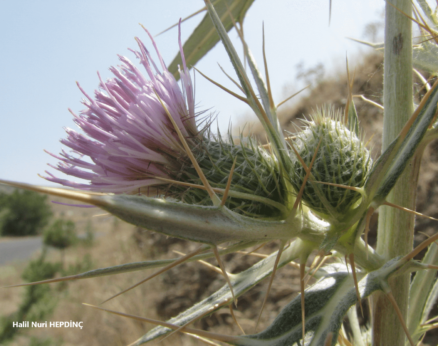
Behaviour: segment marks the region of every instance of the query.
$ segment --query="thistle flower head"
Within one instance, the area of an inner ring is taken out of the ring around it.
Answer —
[[[60,141],[72,150],[71,154],[63,150],[59,156],[50,154],[60,160],[55,169],[73,177],[89,180],[89,184],[74,182],[58,178],[47,172],[49,181],[76,188],[101,192],[122,193],[145,192],[151,186],[164,184],[154,177],[175,178],[174,172],[178,172],[187,159],[186,155],[173,126],[161,102],[163,102],[185,138],[192,138],[198,135],[195,117],[194,95],[192,82],[186,64],[180,37],[179,42],[183,66],[180,72],[182,87],[181,89],[172,74],[168,71],[151,35],[145,28],[157,53],[161,70],[157,67],[144,43],[136,38],[140,51],[132,51],[140,61],[146,71],[146,76],[127,58],[119,55],[121,66],[109,68],[115,77],[104,82],[100,79],[99,90],[95,90],[95,99],[91,97],[78,85],[87,100],[82,103],[87,107],[77,115],[72,112],[75,122],[85,134],[66,128],[67,138]]]
[[[356,187],[362,187],[365,183],[367,177],[372,165],[372,160],[369,152],[362,141],[358,138],[354,132],[347,129],[341,120],[341,114],[328,107],[319,110],[309,121],[305,121],[305,129],[297,134],[294,146],[308,167],[319,143],[320,143],[311,172],[315,180],[321,182]],[[350,209],[360,197],[359,193],[342,187],[323,184],[317,184],[323,196],[337,213],[344,213]],[[326,215],[330,214],[317,194],[313,185],[307,181],[304,191],[303,200],[312,210],[320,214]],[[293,171],[291,175],[292,183],[298,192],[303,182],[306,172],[298,158],[293,154]]]
[[[180,39],[180,49],[183,65],[180,75],[182,86],[181,90],[173,76],[167,69],[151,36],[149,35],[158,55],[161,70],[156,66],[144,44],[138,38],[139,51],[133,51],[145,69],[148,79],[125,57],[119,56],[122,66],[109,68],[115,77],[104,82],[100,81],[100,89],[95,91],[95,99],[91,97],[79,86],[87,100],[83,102],[87,108],[73,119],[84,134],[67,128],[67,138],[60,141],[74,152],[63,152],[58,156],[51,154],[60,160],[55,169],[73,177],[89,180],[89,184],[77,183],[56,177],[48,172],[47,180],[75,188],[110,193],[136,193],[165,195],[190,204],[210,205],[211,201],[206,191],[202,189],[202,182],[180,140],[174,126],[169,118],[168,111],[187,142],[200,167],[212,186],[223,191],[226,187],[234,159],[236,163],[231,182],[232,191],[225,205],[237,212],[257,216],[278,215],[279,204],[283,203],[282,188],[279,180],[277,163],[267,153],[252,142],[247,146],[235,145],[231,139],[227,142],[210,134],[207,123],[203,130],[198,130],[195,121],[194,96],[192,82],[186,64]]]

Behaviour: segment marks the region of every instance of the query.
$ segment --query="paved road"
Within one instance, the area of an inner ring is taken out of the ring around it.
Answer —
[[[0,241],[0,266],[4,265],[10,262],[17,261],[24,261],[29,259],[34,253],[42,248],[43,244],[41,236],[37,236],[33,237],[30,237],[14,239],[9,239],[5,241]],[[106,234],[105,232],[94,232],[94,240]],[[78,234],[78,238],[86,238],[86,233]],[[49,247],[48,246],[49,250],[54,248]]]
[[[42,248],[42,237],[31,237],[23,239],[12,240],[8,240],[0,243],[0,266],[10,262],[19,260],[20,261],[26,260],[31,257],[33,253]]]

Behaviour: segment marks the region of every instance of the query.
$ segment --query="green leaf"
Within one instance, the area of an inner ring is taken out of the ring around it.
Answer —
[[[195,65],[200,59],[218,43],[220,39],[208,14],[206,14],[199,25],[195,29],[189,38],[184,44],[183,48],[186,61],[188,67]],[[229,10],[237,22],[242,23],[247,11],[254,1],[255,0],[218,0],[214,2],[215,8],[225,28],[228,32],[233,26],[233,23],[229,15],[228,11]],[[175,78],[179,79],[178,66],[183,64],[179,52],[167,69],[173,74]]]
[[[423,314],[421,320],[424,322],[422,323],[426,322],[432,309],[436,307],[436,303],[438,299],[438,279],[436,279],[428,296],[424,307]]]
[[[230,59],[237,75],[241,86],[247,98],[249,105],[257,116],[264,128],[270,141],[275,155],[280,163],[281,171],[288,172],[291,166],[291,162],[283,135],[277,120],[270,110],[269,103],[269,98],[266,89],[253,60],[248,55],[250,68],[260,92],[265,108],[261,104],[252,86],[241,61],[231,41],[228,36],[227,31],[223,25],[220,18],[209,0],[205,0],[209,14],[217,32],[220,37]],[[244,48],[248,51],[247,47]]]
[[[312,286],[305,290],[305,328],[306,334],[303,343],[302,339],[301,296],[296,297],[284,308],[271,325],[264,331],[255,335],[240,336],[234,344],[241,346],[275,346],[292,345],[325,346],[327,338],[332,333],[332,345],[336,345],[338,332],[345,315],[351,306],[358,302],[352,276],[344,265],[334,263],[323,268],[328,274],[324,276]],[[357,271],[359,293],[364,299],[377,290],[386,290],[388,286],[387,279],[394,274],[406,263],[402,260],[396,259],[390,261],[383,267],[366,275]]]
[[[171,202],[167,200],[142,196],[93,194],[87,192],[64,189],[45,187],[6,181],[1,182],[12,186],[72,199],[97,206],[127,222],[143,228],[170,236],[202,243],[218,245],[227,242],[243,242],[264,241],[282,239],[288,240],[294,238],[306,227],[310,225],[315,230],[323,231],[328,227],[324,223],[313,220],[305,222],[301,213],[284,221],[271,221],[259,219],[255,219],[237,214],[224,207],[213,207],[193,205],[175,202]]]
[[[437,283],[435,275],[433,275],[427,270],[417,271],[411,284],[409,300],[409,312],[407,316],[407,325],[414,342],[418,342],[421,338],[424,332],[424,328],[420,325],[425,323],[431,308],[437,297]],[[437,265],[438,263],[438,246],[434,243],[432,243],[421,263]]]
[[[433,74],[438,73],[438,63],[437,59],[438,53],[438,46],[434,43],[426,41],[420,45],[413,47],[413,63],[414,67],[423,70],[425,70]]]
[[[215,29],[219,36],[229,57],[238,77],[243,90],[248,100],[250,106],[254,111],[264,126],[270,125],[270,121],[261,106],[251,85],[242,63],[231,41],[228,36],[227,31],[223,25],[221,19],[213,6],[209,0],[205,0],[208,12]]]
[[[424,13],[427,17],[430,22],[430,23],[434,25],[434,29],[437,29],[438,22],[436,17],[433,12],[426,0],[417,0],[417,1],[421,8]]]
[[[272,126],[265,126],[265,129],[269,135],[272,147],[275,151],[277,156],[280,160],[286,172],[290,172],[292,168],[292,163],[289,156],[288,150],[280,123],[279,123],[275,109],[271,109],[268,91],[261,76],[258,68],[251,52],[245,42],[245,47],[248,64],[255,82],[267,116]]]
[[[41,281],[31,282],[27,284],[22,284],[9,286],[9,287],[20,286],[27,286],[31,285],[74,280],[85,279],[131,272],[136,271],[158,268],[168,265],[178,260],[178,258],[171,259],[142,261],[123,264],[114,266],[95,269],[89,271],[74,275]],[[241,242],[230,246],[224,249],[219,250],[219,255],[225,255],[237,251],[251,247],[260,243],[261,242]],[[216,257],[213,252],[207,252],[191,257],[185,261],[189,262]]]
[[[213,294],[177,316],[169,320],[168,322],[178,326],[182,326],[208,314],[212,313],[221,307],[229,304],[232,297],[230,291],[229,287],[227,284]],[[268,257],[260,261],[246,270],[240,273],[232,275],[229,274],[234,293],[236,297],[240,296],[272,273],[273,267],[277,253],[276,251]],[[290,247],[283,251],[278,267],[281,267],[299,257],[303,248],[299,239],[292,243]],[[146,343],[170,332],[170,328],[160,327],[156,327],[132,344],[132,346],[137,346]],[[323,269],[315,274],[317,278],[326,273]]]
[[[417,117],[412,119],[413,121],[408,130],[403,129],[401,133],[390,145],[377,161],[374,166],[365,185],[365,190],[369,198],[378,204],[383,202],[393,187],[406,166],[415,153],[436,113],[438,100],[438,88],[436,87],[430,91],[430,95],[425,101]]]
[[[303,343],[302,341],[301,297],[299,296],[292,300],[281,312],[270,326],[262,332],[254,335],[237,336],[227,340],[214,333],[210,334],[210,338],[228,342],[234,345],[245,346],[275,346],[294,345],[325,346],[328,335],[332,334],[332,345],[337,344],[337,336],[345,314],[358,301],[352,275],[343,264],[335,263],[325,266],[319,273],[321,277],[315,284],[305,290],[305,326],[306,334]],[[388,278],[398,272],[407,262],[403,259],[395,259],[390,261],[383,267],[366,275],[362,272],[356,272],[359,280],[358,286],[361,297],[365,298],[377,290],[388,291]],[[184,325],[215,310],[214,304],[225,304],[231,296],[225,285],[222,289],[177,317],[170,320],[174,325]],[[235,293],[241,294],[257,282],[268,275],[274,261],[274,254],[246,271],[231,277]],[[170,332],[167,328],[157,327],[135,342],[136,346]],[[281,262],[282,266],[286,259],[298,256],[299,247],[290,250],[282,256]],[[236,280],[239,275],[242,280]]]
[[[350,131],[354,131],[357,136],[359,136],[359,122],[357,113],[356,108],[354,103],[353,98],[352,98],[349,104],[348,115],[348,129],[349,127]]]

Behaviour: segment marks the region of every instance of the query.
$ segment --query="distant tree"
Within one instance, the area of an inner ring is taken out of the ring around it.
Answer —
[[[52,215],[52,211],[46,201],[47,197],[31,191],[24,191],[16,190],[11,194],[0,194],[0,234],[5,235],[20,236],[33,235],[38,234],[47,225],[49,220]]]
[[[73,221],[61,219],[57,219],[43,232],[43,244],[57,248],[61,250],[62,262],[62,266],[64,261],[64,249],[74,244],[78,239],[75,232],[75,225]]]

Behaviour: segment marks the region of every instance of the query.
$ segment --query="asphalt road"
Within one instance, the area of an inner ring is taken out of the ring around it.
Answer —
[[[33,253],[42,248],[42,237],[40,236],[38,237],[31,237],[23,239],[11,240],[0,242],[0,266],[15,261],[22,261],[26,260],[31,257]]]
[[[9,239],[5,241],[1,241],[0,237],[0,266],[7,264],[14,261],[26,261],[37,251],[43,248],[42,236],[36,236],[34,237],[30,237],[13,239]],[[96,239],[104,235],[106,232],[94,232],[94,238]],[[78,238],[85,238],[87,234],[82,233],[77,235]],[[49,250],[54,248],[48,247]]]

